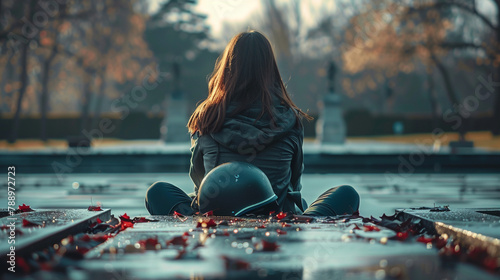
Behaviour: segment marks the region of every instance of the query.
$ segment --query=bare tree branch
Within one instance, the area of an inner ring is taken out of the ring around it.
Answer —
[[[477,11],[475,3],[471,6],[463,3],[454,1],[451,1],[442,1],[432,4],[428,5],[424,5],[420,7],[416,8],[412,8],[408,11],[408,15],[410,13],[426,11],[434,9],[439,9],[444,8],[455,7],[467,12],[476,16],[485,24],[492,29],[495,30],[499,27],[495,26],[491,20],[485,15]]]
[[[484,46],[470,42],[442,42],[438,45],[442,48],[447,49],[469,49],[467,48],[476,49],[485,49]]]

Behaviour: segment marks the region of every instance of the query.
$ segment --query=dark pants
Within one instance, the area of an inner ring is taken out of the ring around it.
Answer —
[[[192,198],[179,188],[169,183],[163,182],[155,182],[147,191],[145,201],[146,207],[151,215],[171,215],[175,211],[188,216],[193,214],[197,211],[191,207]],[[321,216],[331,216],[347,214],[351,214],[358,211],[360,201],[359,196],[355,189],[347,185],[337,186],[326,191],[317,199],[304,211],[304,215]]]

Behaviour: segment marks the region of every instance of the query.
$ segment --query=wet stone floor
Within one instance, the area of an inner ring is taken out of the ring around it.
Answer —
[[[5,273],[2,279],[208,279],[424,279],[498,279],[498,274],[452,257],[443,257],[435,247],[435,243],[422,241],[417,233],[404,236],[397,229],[404,229],[404,223],[397,222],[396,230],[388,229],[393,228],[392,217],[384,220],[356,216],[317,218],[313,220],[308,217],[275,213],[267,217],[249,217],[245,218],[217,217],[149,216],[135,219],[126,215],[100,222],[108,227],[91,224],[87,234],[76,234],[62,240],[47,251],[36,253],[26,262],[33,268],[29,275]],[[419,221],[414,221],[405,227],[416,229],[411,224],[417,225]],[[387,229],[379,221],[388,221]],[[35,259],[39,266],[33,270]]]
[[[491,261],[478,265],[466,260],[467,256],[459,255],[452,243],[448,242],[450,246],[439,249],[435,241],[416,240],[420,237],[432,238],[426,235],[399,236],[391,227],[354,217],[321,219],[309,222],[266,217],[237,220],[222,217],[176,217],[149,216],[144,206],[144,195],[148,186],[156,181],[168,181],[188,192],[192,191],[192,183],[186,174],[128,174],[71,174],[61,179],[53,174],[22,174],[15,179],[19,186],[16,191],[18,205],[26,203],[39,212],[42,208],[83,209],[100,202],[104,208],[110,208],[115,218],[102,221],[101,231],[92,228],[90,234],[80,233],[66,237],[57,244],[48,244],[49,249],[33,252],[26,265],[32,268],[29,274],[1,272],[1,279],[236,279],[472,279],[499,279],[499,271],[484,269]],[[349,184],[355,187],[361,196],[360,214],[365,217],[376,217],[395,214],[395,209],[449,204],[450,209],[463,208],[497,208],[500,197],[500,174],[414,174],[396,182],[390,180],[383,174],[305,174],[302,179],[304,197],[310,203],[324,191],[335,185]],[[209,227],[198,226],[199,218],[208,223],[211,218],[216,225]],[[125,212],[130,216],[132,227],[121,220]],[[132,217],[143,217],[156,221],[142,223]],[[4,192],[0,192],[0,199],[7,199]],[[36,230],[41,232],[49,227]]]

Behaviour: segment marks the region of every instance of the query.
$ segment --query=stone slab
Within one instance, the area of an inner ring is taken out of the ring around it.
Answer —
[[[22,256],[51,246],[69,235],[76,234],[85,231],[90,223],[96,221],[97,217],[105,221],[110,219],[111,209],[104,209],[101,211],[89,211],[86,209],[37,209],[32,212],[26,212],[0,218],[0,225],[10,226],[11,222],[15,224],[15,229],[19,231],[15,235],[15,243],[8,243],[11,230],[9,228],[1,230],[0,235],[0,261],[4,262],[10,250],[10,246],[15,246],[15,252],[16,256]],[[41,227],[37,226],[31,227],[23,227],[23,219],[41,225]]]
[[[500,215],[500,208],[461,208],[448,211],[431,211],[431,209],[399,209],[398,212],[403,212],[408,217],[416,217],[424,220],[428,229],[439,234],[445,234],[452,237],[465,247],[472,246],[483,248],[487,248],[487,251],[490,256],[500,259]]]

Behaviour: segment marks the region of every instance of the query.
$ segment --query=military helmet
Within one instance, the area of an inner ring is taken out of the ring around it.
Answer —
[[[228,162],[220,165],[211,170],[204,178],[200,186],[197,202],[201,213],[213,211],[214,215],[225,216],[241,216],[275,201],[277,197],[274,193],[270,182],[265,173],[255,166],[245,162]]]

